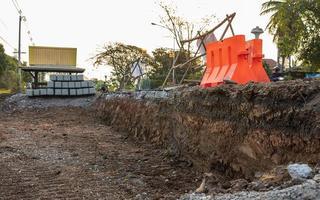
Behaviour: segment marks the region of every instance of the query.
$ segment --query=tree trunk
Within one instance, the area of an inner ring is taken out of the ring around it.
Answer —
[[[287,57],[283,56],[282,57],[282,62],[280,70],[281,70],[281,73],[285,72],[284,71],[285,58]]]

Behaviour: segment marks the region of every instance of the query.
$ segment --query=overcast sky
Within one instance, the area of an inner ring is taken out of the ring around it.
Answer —
[[[92,68],[92,61],[87,60],[95,54],[97,48],[107,42],[121,42],[138,46],[146,49],[150,52],[154,49],[160,47],[172,47],[173,43],[167,30],[151,25],[151,22],[159,22],[159,15],[163,14],[158,4],[159,0],[46,0],[17,0],[23,12],[27,19],[28,27],[23,25],[22,38],[22,50],[27,52],[29,44],[31,44],[26,30],[29,29],[36,45],[43,46],[51,46],[74,47],[78,48],[78,66],[88,68],[87,73],[93,75]],[[178,14],[192,21],[196,21],[205,16],[214,14],[221,20],[228,14],[236,11],[237,15],[233,24],[236,34],[245,34],[249,40],[254,37],[250,32],[255,26],[266,27],[268,20],[268,16],[259,16],[261,5],[265,0],[173,0],[169,0],[165,2],[176,4],[178,10]],[[3,42],[0,37],[0,42],[4,44],[7,54],[11,55],[18,43],[18,14],[11,0],[0,0],[0,36],[6,40],[10,45]],[[266,58],[276,58],[276,49],[269,34],[266,33],[261,36],[264,41],[264,53]],[[28,61],[27,54],[23,56],[23,60]],[[102,75],[105,71],[99,71]]]

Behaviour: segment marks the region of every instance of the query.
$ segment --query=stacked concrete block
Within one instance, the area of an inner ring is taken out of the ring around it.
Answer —
[[[77,96],[79,96],[83,95],[83,89],[81,88],[79,89],[77,89]]]
[[[88,84],[89,85],[87,81],[83,81],[79,83],[81,83],[81,88],[88,88]]]
[[[75,88],[81,88],[81,82],[75,82]]]
[[[30,97],[33,96],[33,90],[31,89],[26,89],[26,95]]]
[[[57,75],[50,75],[50,80],[53,81],[57,81]]]
[[[40,91],[40,96],[47,96],[47,89],[45,88],[41,89],[39,89]]]
[[[84,80],[84,76],[82,75],[50,75],[50,80],[47,84],[47,88],[35,89],[27,89],[25,93],[29,96],[76,96],[89,95],[93,95],[96,93],[93,82]]]
[[[70,89],[69,91],[69,95],[72,96],[77,96],[77,89]]]
[[[68,82],[68,88],[72,89],[75,88],[75,82]]]
[[[53,96],[54,94],[54,89],[50,88],[47,88],[47,96]]]
[[[33,92],[33,96],[40,96],[40,89],[34,89]]]
[[[59,81],[63,81],[64,77],[64,75],[57,75],[57,76],[56,80]]]
[[[69,89],[62,89],[62,95],[64,96],[68,96],[69,94]]]
[[[55,82],[54,83],[54,88],[62,88],[62,82],[57,81]]]
[[[62,82],[62,88],[69,88],[69,82]]]
[[[47,83],[47,87],[50,88],[54,88],[54,82],[52,81],[50,81]]]
[[[62,96],[62,89],[54,89],[54,95],[57,96]]]
[[[64,75],[63,77],[63,81],[71,81],[71,76],[69,75]]]
[[[83,88],[82,91],[83,95],[88,95],[89,93],[89,89],[87,88]]]
[[[84,81],[84,76],[82,75],[77,75],[77,81]]]
[[[72,81],[77,81],[77,79],[78,75],[72,75],[70,76],[71,80]]]
[[[89,88],[89,93],[90,95],[94,95],[96,93],[95,88]]]

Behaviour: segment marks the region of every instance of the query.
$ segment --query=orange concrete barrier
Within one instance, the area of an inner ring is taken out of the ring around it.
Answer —
[[[208,87],[213,87],[224,83],[224,81],[231,81],[235,82],[239,84],[245,84],[251,81],[258,82],[270,82],[270,81],[263,67],[262,62],[263,55],[262,52],[262,40],[256,39],[246,42],[244,35],[238,35],[221,41],[209,43],[206,47],[207,67],[204,75],[200,85],[205,88]]]

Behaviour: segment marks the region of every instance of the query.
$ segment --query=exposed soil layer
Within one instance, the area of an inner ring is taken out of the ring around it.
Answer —
[[[255,172],[269,170],[278,165],[286,164],[290,162],[303,162],[314,165],[320,162],[320,80],[311,81],[296,81],[266,84],[249,84],[244,86],[234,85],[224,85],[216,88],[206,89],[197,88],[184,90],[173,93],[166,98],[136,98],[129,95],[120,96],[110,95],[97,101],[95,108],[102,119],[117,130],[125,131],[139,140],[145,140],[164,147],[168,149],[170,154],[178,158],[183,158],[193,163],[195,167],[204,171],[216,171],[233,178],[253,178]]]
[[[8,113],[0,112],[0,199],[93,199],[176,199],[182,194],[195,188],[201,181],[195,179],[201,176],[182,163],[174,163],[165,156],[162,151],[142,142],[134,142],[124,134],[115,132],[95,118],[94,114],[83,108],[56,108],[36,110],[24,110]]]

